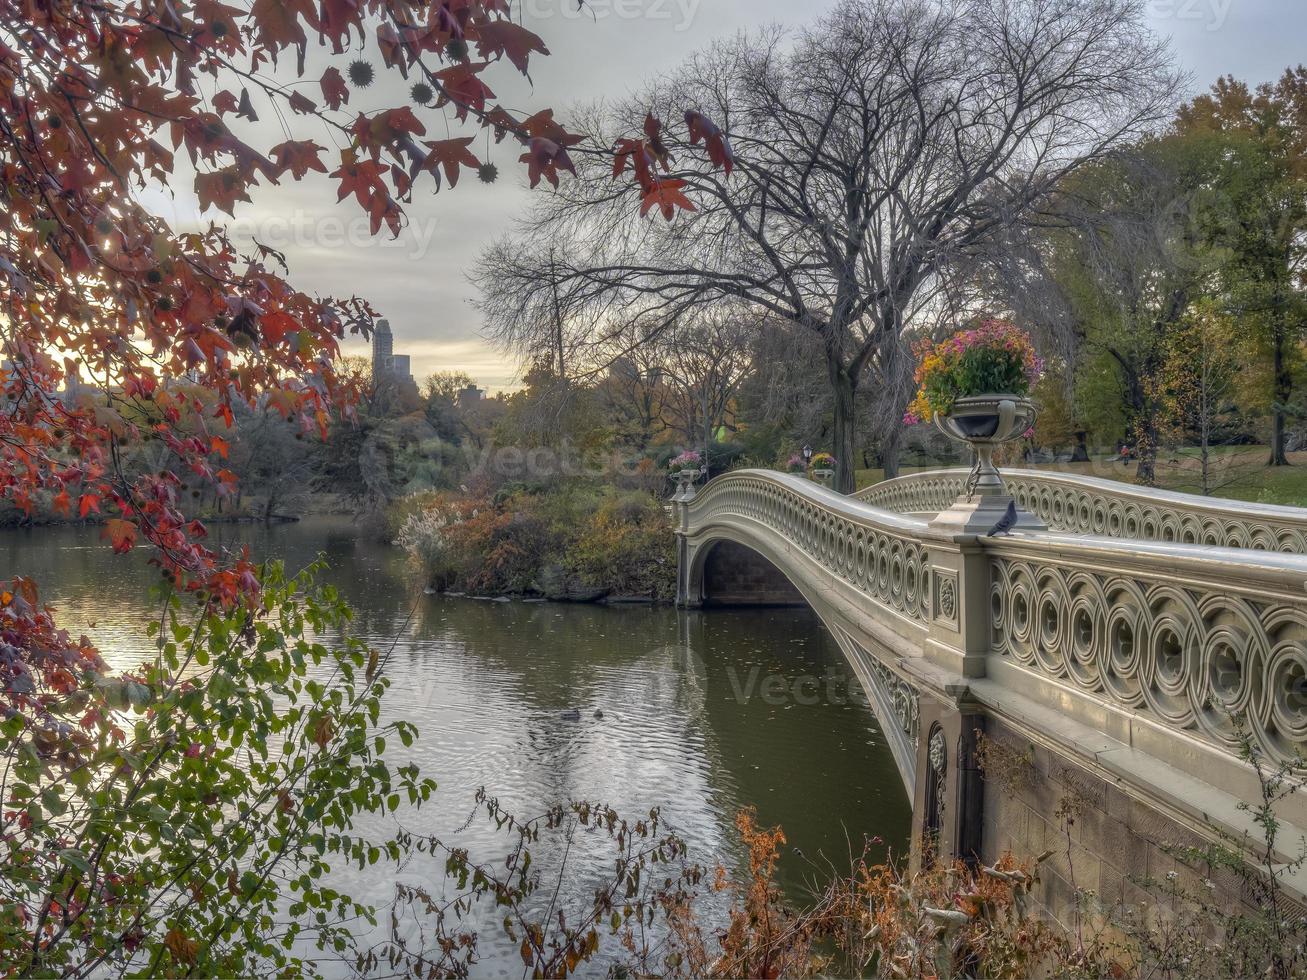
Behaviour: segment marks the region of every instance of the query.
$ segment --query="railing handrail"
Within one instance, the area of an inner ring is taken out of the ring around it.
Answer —
[[[1171,542],[1159,542],[1047,531],[1034,532],[1016,532],[1000,537],[980,539],[988,553],[1009,557],[1073,560],[1100,560],[1121,570],[1201,582],[1216,587],[1241,579],[1269,586],[1284,586],[1284,594],[1307,606],[1307,555]]]
[[[1293,524],[1307,530],[1307,508],[1233,500],[1146,487],[1095,477],[1039,470],[1003,468],[1003,477],[1059,485],[1071,488],[1092,489],[1146,506],[1166,503],[1215,517],[1271,520]],[[853,495],[855,499],[863,500],[875,492],[933,478],[965,476],[971,471],[965,468],[946,468],[908,474],[864,488]]]
[[[1283,595],[1307,604],[1307,555],[1182,543],[1046,531],[980,539],[988,552],[1015,556],[1093,560],[1158,576],[1177,576],[1215,588],[1239,580],[1280,588]],[[713,503],[713,497],[750,482],[770,483],[787,490],[835,515],[875,530],[927,544],[943,535],[932,530],[928,521],[879,508],[860,499],[860,495],[845,496],[802,477],[771,470],[733,470],[708,482],[688,505],[692,516]],[[922,476],[967,473],[964,469],[918,474]],[[1004,471],[1009,475],[1028,475],[1035,471]],[[1110,480],[1093,482],[1112,486]],[[1307,509],[1301,512],[1307,524]]]
[[[928,522],[919,518],[910,517],[870,505],[851,496],[843,495],[803,477],[766,469],[745,469],[731,471],[709,481],[688,504],[692,514],[710,503],[712,496],[730,489],[737,484],[752,480],[777,485],[815,503],[839,516],[874,529],[902,536],[927,536]]]

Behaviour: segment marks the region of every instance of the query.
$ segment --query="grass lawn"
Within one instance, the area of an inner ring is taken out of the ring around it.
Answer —
[[[1266,465],[1270,448],[1261,446],[1216,447],[1211,452],[1210,481],[1212,495],[1231,499],[1307,507],[1307,452],[1288,454],[1292,466],[1272,468]],[[1162,488],[1190,493],[1201,493],[1200,465],[1194,449],[1160,453],[1157,468],[1158,485]],[[1118,461],[1097,457],[1092,462],[1076,464],[1016,465],[1025,468],[1083,475],[1129,483],[1135,480],[1135,464],[1124,466]],[[875,469],[857,471],[858,488],[871,486],[883,479],[883,471]],[[902,474],[940,468],[940,466],[902,467]]]

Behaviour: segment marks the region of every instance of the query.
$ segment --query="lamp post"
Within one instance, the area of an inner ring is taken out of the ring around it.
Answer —
[[[805,465],[809,466],[814,455],[814,451],[810,445],[805,445],[802,450],[802,455],[805,461]]]

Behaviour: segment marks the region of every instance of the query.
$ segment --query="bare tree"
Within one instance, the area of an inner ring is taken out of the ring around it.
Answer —
[[[630,202],[599,157],[579,152],[580,177],[540,200],[523,228],[523,239],[568,244],[562,255],[503,246],[487,255],[478,280],[493,310],[551,277],[578,307],[622,306],[624,321],[668,322],[689,309],[727,297],[753,304],[769,318],[791,321],[817,334],[834,405],[838,487],[852,490],[856,393],[869,373],[875,384],[902,389],[903,331],[920,308],[935,298],[944,266],[1016,220],[1071,170],[1148,130],[1171,110],[1178,85],[1166,48],[1143,29],[1140,0],[849,0],[793,37],[776,28],[715,45],[635,99],[592,109],[585,128],[605,147],[641,126],[647,109],[664,116],[675,106],[696,106],[726,129],[738,160],[732,178],[710,169],[677,130],[664,133],[671,179],[681,180],[698,211],[669,225],[629,220]],[[500,319],[491,336],[523,352],[539,346],[538,333]],[[881,435],[887,469],[896,471],[898,420]],[[605,331],[603,317],[590,320],[587,329]]]
[[[598,386],[605,410],[613,419],[621,435],[640,452],[644,452],[662,428],[669,393],[663,382],[662,358],[663,348],[657,345],[634,343],[619,334],[613,340],[619,352],[613,359],[606,376]]]
[[[669,427],[678,432],[687,445],[710,446],[715,440],[717,431],[730,421],[732,409],[742,384],[754,368],[750,343],[756,329],[747,310],[735,304],[727,307],[705,309],[689,319],[683,319],[661,335],[663,381],[669,389],[669,412],[665,419]]]

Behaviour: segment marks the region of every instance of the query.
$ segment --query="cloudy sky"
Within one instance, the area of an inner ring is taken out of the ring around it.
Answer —
[[[509,230],[529,193],[508,141],[493,152],[503,176],[495,186],[482,185],[469,173],[457,188],[433,196],[421,182],[407,211],[412,223],[397,242],[370,238],[353,202],[334,206],[334,181],[314,180],[261,189],[244,211],[238,210],[237,235],[253,235],[286,251],[295,282],[306,291],[335,295],[364,294],[393,323],[397,352],[412,354],[418,378],[437,370],[464,370],[493,390],[514,387],[519,367],[480,340],[478,315],[469,302],[476,293],[465,278],[481,248]],[[532,60],[533,85],[513,77],[511,66],[494,72],[491,82],[504,106],[524,111],[552,104],[566,121],[566,106],[640,88],[643,79],[675,67],[686,55],[715,38],[771,22],[796,23],[831,5],[834,0],[587,0],[585,11],[577,10],[578,0],[523,0],[524,23],[544,38],[553,55]],[[1196,91],[1226,72],[1254,82],[1269,80],[1305,58],[1301,40],[1307,36],[1307,4],[1300,0],[1142,0],[1154,31],[1171,38],[1180,64],[1191,74]],[[368,110],[404,104],[406,85],[384,81],[354,97],[349,108]],[[153,201],[181,227],[193,227],[200,221],[194,197],[179,191],[175,199]],[[325,142],[323,135],[296,132],[296,138],[311,136]]]

